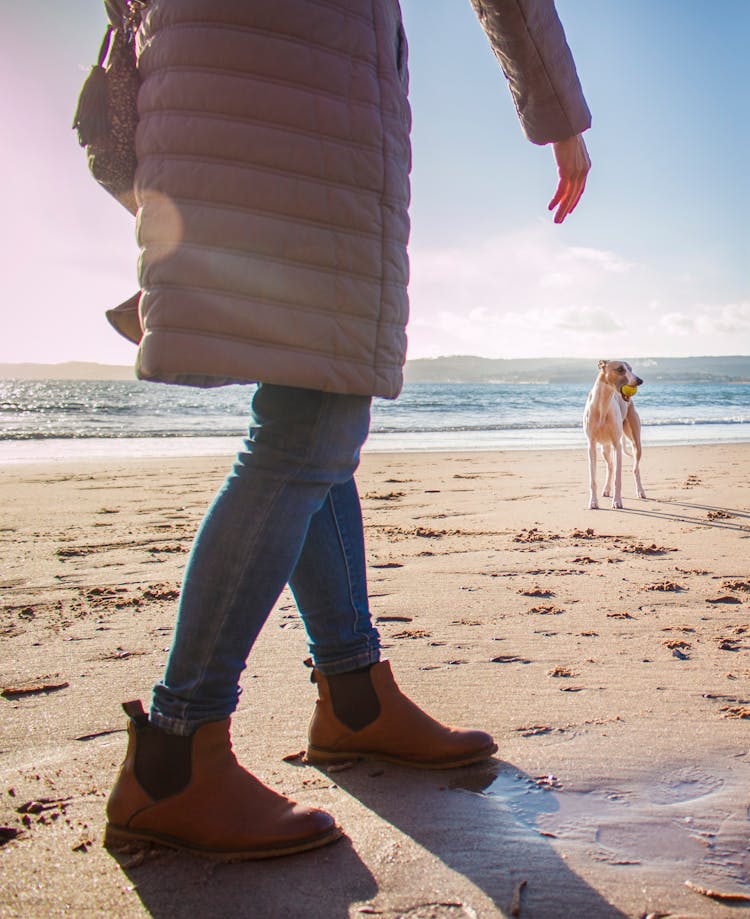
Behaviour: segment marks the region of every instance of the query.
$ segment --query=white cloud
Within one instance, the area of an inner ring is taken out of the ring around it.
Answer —
[[[677,336],[687,336],[696,334],[696,318],[681,312],[670,312],[661,317],[658,324],[667,334]]]
[[[508,312],[503,321],[517,328],[533,331],[569,331],[584,335],[616,332],[622,330],[623,326],[610,312],[601,308],[585,306],[564,306],[560,307],[548,307],[520,312]]]
[[[598,266],[603,270],[607,272],[622,273],[629,271],[633,267],[633,264],[624,260],[611,251],[582,247],[571,247],[565,257],[582,263],[587,261]]]
[[[713,311],[709,314],[701,314],[703,319],[709,328],[723,334],[745,333],[750,332],[750,302],[732,304],[726,304],[717,311]]]
[[[458,248],[412,248],[410,358],[462,353],[489,357],[536,356],[589,356],[603,352],[633,358],[645,355],[725,354],[750,352],[750,300],[730,294],[724,303],[710,303],[704,291],[716,287],[716,272],[705,267],[699,284],[695,279],[687,289],[672,270],[659,270],[658,264],[636,264],[609,250],[567,245],[559,229],[545,223],[503,235]]]
[[[717,306],[698,304],[694,312],[676,311],[665,314],[659,321],[660,326],[670,335],[681,336],[733,336],[750,334],[750,301]],[[746,338],[743,342],[738,342],[738,350],[746,350],[750,342]]]
[[[622,280],[638,268],[609,250],[567,246],[553,226],[543,224],[517,233],[495,237],[465,248],[412,249],[410,294],[412,307],[410,327],[410,357],[462,352],[493,356],[565,354],[591,350],[601,337],[602,346],[626,327],[621,315],[628,313]]]
[[[558,328],[589,334],[619,332],[625,327],[611,312],[599,307],[570,307],[553,311],[551,326]]]

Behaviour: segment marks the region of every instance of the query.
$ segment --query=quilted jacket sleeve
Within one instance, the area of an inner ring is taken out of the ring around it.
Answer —
[[[539,145],[567,139],[591,126],[591,116],[580,85],[574,62],[552,0],[470,0],[505,75],[524,131],[529,140]]]

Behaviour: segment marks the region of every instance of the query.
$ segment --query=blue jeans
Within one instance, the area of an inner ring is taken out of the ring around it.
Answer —
[[[285,585],[290,584],[304,624],[315,667],[328,675],[352,670],[379,661],[379,636],[371,621],[368,602],[361,508],[353,476],[369,429],[370,397],[349,396],[261,383],[252,400],[252,423],[245,445],[198,531],[185,572],[176,627],[163,681],[155,685],[150,720],[173,733],[189,734],[202,723],[226,719],[235,709],[240,695],[239,679],[252,646]]]

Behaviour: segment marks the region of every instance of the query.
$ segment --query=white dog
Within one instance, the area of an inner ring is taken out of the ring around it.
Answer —
[[[641,482],[639,467],[641,455],[640,419],[631,398],[635,389],[644,382],[636,376],[627,362],[601,360],[598,365],[599,374],[588,396],[583,417],[583,428],[588,440],[590,493],[589,508],[595,509],[599,508],[596,487],[597,444],[601,447],[607,466],[607,476],[603,496],[612,498],[612,509],[622,508],[622,471],[623,443],[628,440],[633,446],[633,472],[638,498],[646,498]]]

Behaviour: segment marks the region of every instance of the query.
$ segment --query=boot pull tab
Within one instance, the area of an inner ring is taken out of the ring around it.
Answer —
[[[127,716],[136,724],[141,725],[148,721],[148,717],[140,700],[135,700],[122,703],[122,707]]]

